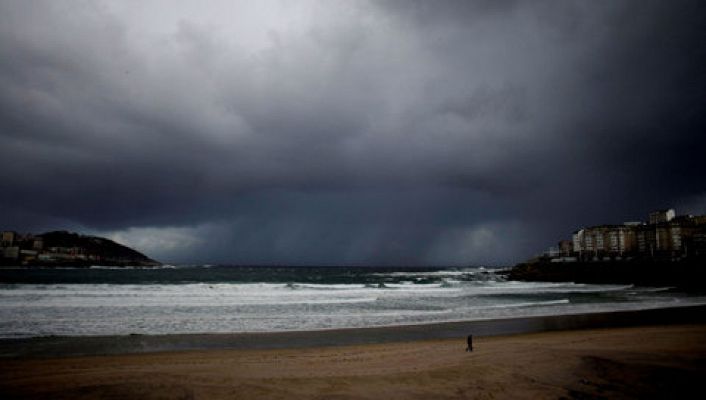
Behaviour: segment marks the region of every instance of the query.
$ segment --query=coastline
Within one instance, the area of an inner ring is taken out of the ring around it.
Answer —
[[[469,334],[479,337],[500,336],[557,331],[632,327],[661,325],[706,324],[706,305],[695,305],[653,309],[550,316],[451,322],[433,324],[323,330],[251,333],[145,335],[113,336],[82,336],[62,337],[56,336],[13,339],[0,339],[0,359],[39,359],[68,357],[95,356],[212,350],[250,350],[295,349],[348,346],[465,338]]]
[[[632,284],[640,286],[673,286],[681,290],[694,293],[706,293],[706,257],[691,257],[675,261],[646,258],[638,258],[629,260],[561,262],[553,262],[549,259],[541,259],[520,263],[505,271],[507,279],[533,282],[568,282],[598,284]]]

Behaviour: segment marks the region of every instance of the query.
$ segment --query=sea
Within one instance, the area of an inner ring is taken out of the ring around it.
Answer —
[[[497,268],[403,267],[262,267],[189,265],[151,268],[119,268],[95,266],[88,268],[0,268],[0,338],[20,338],[52,336],[272,332],[374,327],[617,311],[636,310],[706,304],[706,295],[685,293],[671,287],[643,287],[615,284],[607,285],[511,281]]]

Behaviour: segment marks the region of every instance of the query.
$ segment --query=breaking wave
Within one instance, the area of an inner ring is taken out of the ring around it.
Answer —
[[[439,322],[640,309],[692,304],[706,304],[706,298],[679,293],[668,287],[647,288],[628,285],[592,285],[586,284],[506,281],[496,270],[474,268],[434,269],[427,270],[384,268],[202,267],[180,266],[175,268],[139,269],[90,268],[65,270],[45,269],[1,269],[0,277],[0,337],[19,337],[53,335],[101,335],[280,331],[423,324]]]

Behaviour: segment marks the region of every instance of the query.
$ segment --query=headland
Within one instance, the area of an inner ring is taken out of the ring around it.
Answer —
[[[53,231],[40,234],[20,234],[14,231],[1,231],[0,236],[0,265],[13,266],[41,266],[45,267],[60,266],[85,267],[93,265],[114,266],[137,266],[141,267],[160,266],[160,263],[133,249],[102,237],[86,235],[65,231]]]

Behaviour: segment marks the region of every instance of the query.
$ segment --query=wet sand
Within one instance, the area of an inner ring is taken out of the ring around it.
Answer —
[[[699,392],[706,373],[706,324],[694,324],[559,331],[476,338],[473,352],[465,353],[465,338],[360,345],[259,350],[255,349],[208,350],[78,357],[3,359],[0,365],[0,394],[2,398],[103,399],[135,399],[333,398],[337,399],[360,398],[378,399],[479,398],[557,399],[562,398],[687,398],[690,393]]]

